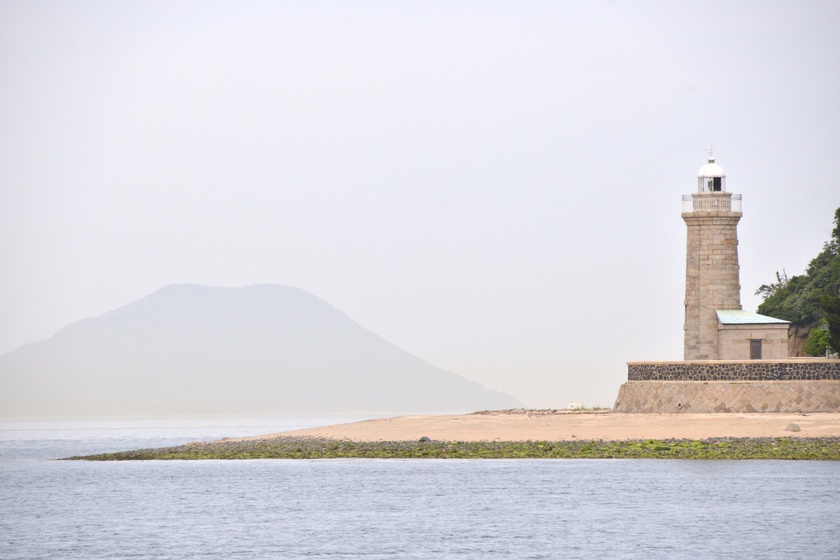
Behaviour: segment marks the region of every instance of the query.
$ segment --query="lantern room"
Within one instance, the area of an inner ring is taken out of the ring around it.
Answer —
[[[725,192],[725,173],[722,167],[716,163],[713,157],[709,157],[708,161],[698,172],[698,193]]]

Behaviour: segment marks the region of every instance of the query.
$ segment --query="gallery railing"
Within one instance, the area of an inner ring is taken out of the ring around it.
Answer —
[[[739,194],[721,193],[694,193],[696,194],[682,196],[682,213],[703,212],[735,212],[740,213],[742,210],[742,196]]]

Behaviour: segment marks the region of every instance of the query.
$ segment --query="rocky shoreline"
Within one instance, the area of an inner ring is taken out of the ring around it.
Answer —
[[[180,446],[71,457],[64,460],[111,461],[164,460],[303,459],[367,458],[372,459],[511,459],[516,458],[539,459],[579,458],[622,459],[697,459],[710,460],[754,459],[813,460],[840,460],[840,437],[786,437],[682,439],[540,441],[435,441],[424,437],[417,441],[357,441],[311,437],[279,437],[268,439],[242,440],[224,440],[212,442],[195,442]]]

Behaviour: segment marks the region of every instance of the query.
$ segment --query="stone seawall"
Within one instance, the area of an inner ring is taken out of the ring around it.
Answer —
[[[640,362],[628,362],[628,381],[803,381],[826,380],[840,381],[840,360],[814,359],[788,359],[782,360],[721,361]]]
[[[785,413],[840,412],[840,381],[833,380],[809,381],[629,381],[621,386],[613,411],[628,413]]]

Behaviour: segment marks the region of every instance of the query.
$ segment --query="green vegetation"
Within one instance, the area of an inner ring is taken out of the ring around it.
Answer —
[[[840,352],[840,295],[830,294],[824,294],[821,298],[821,307],[825,316],[829,338],[829,346],[836,352]],[[839,289],[834,291],[840,292]]]
[[[826,354],[826,350],[830,347],[829,340],[830,341],[827,323],[824,319],[810,330],[809,334],[804,347],[805,353],[810,356],[823,356]]]
[[[829,345],[834,352],[840,351],[840,207],[835,211],[832,238],[824,244],[823,250],[811,261],[804,275],[788,277],[784,272],[776,274],[776,282],[762,286],[755,292],[763,297],[764,301],[758,308],[759,313],[790,321],[797,327],[810,327],[813,331],[824,319],[827,326]],[[809,347],[811,355],[825,355],[825,345],[819,353],[820,341],[815,340]]]
[[[702,440],[643,440],[621,441],[588,440],[558,441],[484,441],[480,442],[404,441],[361,442],[313,438],[283,438],[260,440],[195,443],[174,447],[141,450],[68,458],[74,460],[108,461],[137,460],[259,459],[333,459],[342,458],[409,459],[431,458],[439,459],[577,458],[722,459],[767,459],[840,460],[840,438],[784,438],[718,438]]]

